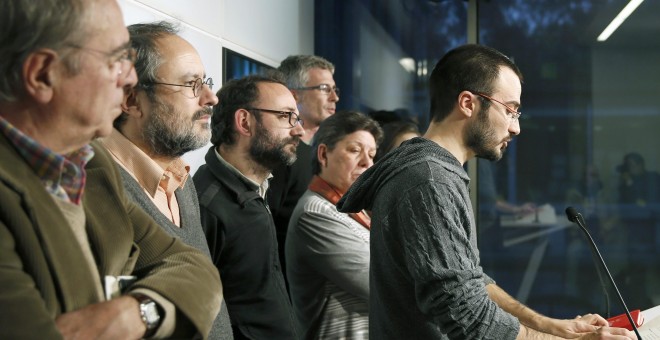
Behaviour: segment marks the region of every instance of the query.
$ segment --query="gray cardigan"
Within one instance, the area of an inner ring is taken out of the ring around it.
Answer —
[[[191,177],[187,180],[183,188],[178,188],[175,192],[180,212],[181,227],[177,226],[168,219],[158,208],[147,195],[144,190],[136,180],[123,168],[119,166],[120,172],[127,196],[150,215],[153,219],[171,235],[180,238],[183,242],[200,250],[211,258],[207,242],[201,226],[199,205],[196,191]],[[233,336],[226,305],[223,298],[221,309],[212,326],[208,339],[229,340],[233,340]]]

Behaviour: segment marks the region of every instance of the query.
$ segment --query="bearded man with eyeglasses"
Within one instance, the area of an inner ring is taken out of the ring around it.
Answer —
[[[180,157],[185,153],[201,148],[209,143],[211,133],[210,122],[212,106],[219,101],[212,90],[213,80],[206,77],[205,70],[197,50],[178,34],[177,26],[163,21],[130,25],[128,29],[132,48],[137,52],[135,67],[138,77],[136,88],[126,91],[122,105],[122,113],[114,122],[114,131],[100,142],[109,150],[119,167],[128,196],[152,216],[165,231],[210,256],[205,236],[201,226],[197,196],[194,184],[189,177],[190,166]],[[226,307],[224,303],[214,323],[208,338],[215,339],[233,339]]]
[[[205,157],[206,164],[201,166],[194,176],[201,208],[202,224],[206,233],[214,263],[220,271],[224,286],[224,296],[227,304],[235,339],[297,339],[290,300],[286,289],[278,255],[278,246],[273,219],[265,198],[272,170],[277,166],[293,164],[296,159],[296,151],[304,132],[294,97],[276,73],[265,76],[249,76],[227,82],[218,93],[219,103],[215,106],[212,121],[212,145]]]
[[[290,165],[282,165],[273,170],[273,178],[270,182],[270,187],[267,198],[276,225],[279,249],[279,254],[284,274],[286,266],[284,251],[289,221],[297,202],[307,189],[312,177],[312,157],[313,151],[310,145],[312,139],[322,122],[336,112],[336,106],[339,99],[339,89],[336,85],[333,76],[336,67],[329,61],[319,56],[311,55],[291,55],[282,61],[278,69],[285,77],[287,86],[294,95],[301,118],[304,122],[305,134],[297,150],[297,159],[295,163]]]
[[[470,179],[463,166],[470,159],[477,157],[495,161],[500,160],[511,140],[521,132],[519,122],[522,88],[522,73],[511,59],[495,49],[483,45],[469,44],[453,49],[443,56],[433,69],[429,80],[432,120],[424,136],[411,139],[386,155],[360,176],[337,204],[338,210],[345,213],[371,210],[369,325],[370,338],[379,339],[553,339],[562,338],[585,339],[635,339],[635,334],[621,328],[610,328],[607,321],[599,315],[589,314],[569,320],[554,319],[540,314],[510,296],[483,271],[477,246],[476,227],[468,186]]]

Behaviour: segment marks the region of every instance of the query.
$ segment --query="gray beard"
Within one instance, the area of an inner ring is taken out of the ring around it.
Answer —
[[[150,117],[143,131],[143,137],[155,155],[171,158],[177,158],[190,151],[196,150],[208,144],[210,137],[210,127],[209,123],[205,123],[203,127],[208,133],[203,133],[195,134],[194,127],[194,121],[203,116],[212,114],[211,108],[207,108],[197,111],[193,116],[191,121],[185,122],[186,127],[180,126],[176,126],[178,122],[171,119],[166,119],[178,114],[171,105],[160,103],[155,103],[157,110]]]

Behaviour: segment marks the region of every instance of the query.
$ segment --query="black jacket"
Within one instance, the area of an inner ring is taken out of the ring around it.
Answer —
[[[301,141],[298,145],[296,153],[297,158],[294,164],[289,166],[283,165],[273,170],[273,178],[270,180],[267,195],[267,200],[274,219],[279,247],[279,255],[283,273],[286,273],[286,266],[284,253],[285,243],[289,221],[299,199],[306,191],[313,175],[312,172],[312,155],[313,151],[312,147]]]
[[[206,164],[199,168],[193,178],[199,197],[202,226],[205,232],[213,261],[220,272],[223,283],[224,296],[228,309],[235,338],[266,339],[296,339],[292,309],[286,289],[278,258],[276,234],[272,217],[265,202],[247,182],[222,164],[211,147],[205,156]]]

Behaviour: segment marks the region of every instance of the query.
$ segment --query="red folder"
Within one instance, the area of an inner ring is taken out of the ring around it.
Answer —
[[[626,313],[619,315],[615,316],[608,319],[607,320],[612,328],[613,327],[625,328],[629,330],[634,330],[628,319]],[[640,327],[644,321],[644,317],[640,310],[636,310],[630,311],[631,316],[636,326],[636,327]]]

